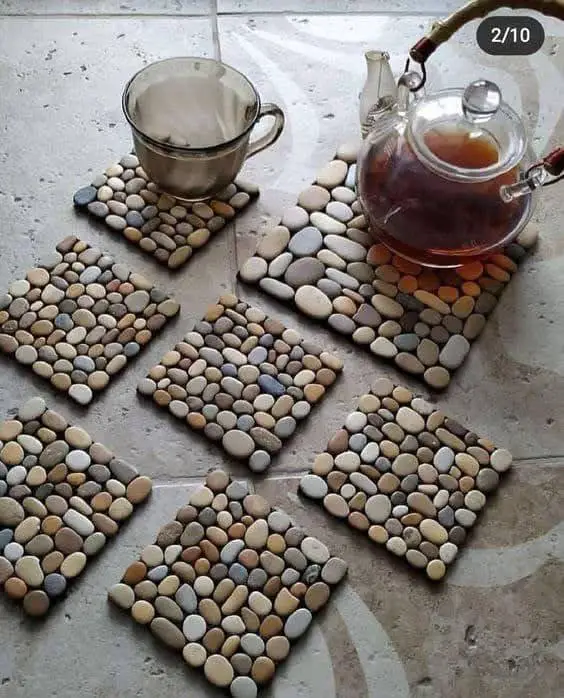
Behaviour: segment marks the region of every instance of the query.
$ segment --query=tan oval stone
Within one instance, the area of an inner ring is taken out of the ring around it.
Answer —
[[[234,675],[234,671],[229,661],[221,655],[216,654],[209,656],[204,665],[204,672],[209,682],[217,686],[226,687],[233,681]]]
[[[0,423],[0,441],[6,442],[15,439],[18,435],[22,433],[23,429],[22,423],[16,420],[8,420]]]
[[[229,597],[222,606],[221,609],[223,615],[230,615],[236,613],[241,608],[248,598],[249,591],[247,587],[243,585],[238,585],[233,591]],[[225,582],[229,580],[221,580]]]
[[[322,608],[328,601],[330,594],[330,590],[327,584],[323,582],[315,582],[307,591],[305,597],[305,605],[313,612],[315,612]]]
[[[478,473],[480,466],[477,460],[473,456],[468,453],[456,453],[455,460],[456,464],[461,471],[467,475],[471,477],[475,477]]]
[[[135,601],[135,596],[132,588],[125,584],[119,583],[111,587],[108,591],[108,598],[114,603],[120,607],[127,610],[131,608]]]
[[[299,607],[299,599],[294,596],[284,586],[280,591],[276,597],[274,604],[274,608],[276,613],[281,616],[285,616],[289,615]]]
[[[22,506],[15,500],[10,497],[0,497],[0,526],[4,526],[13,528],[22,523],[25,517],[25,512]]]
[[[269,658],[276,662],[281,662],[286,659],[290,651],[290,644],[288,640],[284,635],[274,637],[270,638],[266,644],[266,652]]]
[[[80,574],[86,565],[87,559],[86,555],[81,552],[75,552],[65,558],[60,568],[61,573],[67,578],[74,578]]]
[[[428,496],[420,492],[411,492],[407,498],[407,505],[413,510],[427,517],[436,517],[437,514],[436,507]]]
[[[3,448],[0,451],[0,460],[7,465],[12,465],[10,466],[18,465],[22,462],[25,456],[25,452],[18,442],[12,441],[5,444]]]
[[[24,544],[31,540],[35,536],[39,533],[41,524],[41,522],[39,518],[35,516],[31,516],[24,519],[16,528],[14,532],[14,539],[17,543]]]
[[[43,581],[44,575],[39,560],[33,556],[23,556],[16,562],[15,569],[16,574],[30,587],[40,587]]]
[[[448,541],[448,531],[439,523],[432,519],[423,519],[419,525],[419,529],[422,535],[428,540],[436,545],[440,545]]]
[[[137,600],[131,608],[131,614],[134,620],[138,623],[144,625],[151,623],[155,616],[155,610],[152,604],[144,600]]]
[[[139,476],[130,482],[127,487],[126,494],[127,499],[133,504],[135,505],[140,503],[146,499],[152,490],[152,482],[150,478],[145,476]]]
[[[266,521],[262,519],[259,519],[252,524],[247,530],[245,537],[245,542],[247,546],[254,549],[258,549],[264,547],[268,538],[269,532],[268,526]]]

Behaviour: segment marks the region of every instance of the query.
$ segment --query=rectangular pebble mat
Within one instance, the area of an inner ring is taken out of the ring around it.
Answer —
[[[138,392],[147,396],[211,440],[222,444],[225,451],[234,457],[246,461],[254,472],[263,472],[270,466],[272,456],[282,448],[283,441],[292,435],[300,421],[304,420],[336,379],[342,368],[342,361],[312,342],[302,339],[298,333],[231,294],[226,294],[207,310],[206,314],[173,350],[166,353],[161,360],[138,385]]]
[[[96,393],[106,388],[113,376],[125,368],[127,364],[179,310],[179,304],[160,291],[142,275],[133,272],[96,248],[71,235],[57,245],[56,251],[27,273],[26,278],[12,282],[6,294],[0,296],[0,350],[14,357],[20,364],[28,366],[37,374],[82,405],[90,403]]]
[[[246,484],[232,481],[224,471],[216,470],[209,474],[204,485],[192,495],[189,503],[178,511],[174,520],[159,531],[155,544],[149,545],[141,552],[140,559],[128,567],[121,581],[109,590],[109,599],[129,613],[137,623],[148,626],[155,636],[182,655],[188,666],[202,667],[208,681],[216,686],[228,688],[233,698],[256,698],[258,686],[268,683],[274,676],[277,665],[287,659],[293,643],[306,632],[315,613],[325,606],[333,589],[345,576],[348,567],[341,558],[331,557],[326,545],[297,528],[285,512],[272,509],[263,497],[249,493]]]
[[[299,484],[301,493],[321,503],[328,512],[387,548],[391,553],[404,558],[413,566],[425,570],[429,579],[440,580],[457,555],[477,517],[498,485],[501,476],[511,465],[513,456],[506,450],[497,448],[489,439],[480,437],[404,387],[396,386],[387,378],[377,380],[370,393],[361,396],[356,411],[348,415],[344,426],[328,441],[327,450],[316,457],[311,473],[304,476]]]
[[[298,204],[284,213],[281,223],[261,240],[254,256],[244,262],[238,278],[260,288],[283,302],[292,302],[307,316],[323,322],[379,357],[394,362],[402,370],[422,377],[427,384],[440,391],[449,384],[452,373],[464,362],[472,343],[480,334],[501,293],[529,248],[535,244],[536,232],[525,228],[518,241],[482,263],[477,261],[455,270],[428,269],[393,254],[382,244],[374,244],[355,192],[357,146],[345,145],[338,149],[335,158],[318,173],[315,183],[299,195]]]
[[[69,584],[82,573],[91,558],[97,555],[139,504],[147,498],[152,488],[151,479],[140,475],[133,466],[117,457],[103,445],[95,442],[81,427],[69,425],[63,416],[48,409],[43,398],[33,398],[20,407],[17,417],[0,423],[0,585],[9,598],[23,602],[24,611],[31,616],[45,616],[53,602],[64,595]]]
[[[111,231],[119,233],[163,264],[172,269],[178,269],[188,261],[195,250],[202,247],[257,196],[260,190],[255,185],[239,180],[231,184],[213,200],[207,203],[186,203],[171,196],[159,193],[155,184],[151,182],[134,154],[128,154],[101,174],[95,177],[90,185],[82,188],[75,193],[73,199],[75,206],[106,224]]]

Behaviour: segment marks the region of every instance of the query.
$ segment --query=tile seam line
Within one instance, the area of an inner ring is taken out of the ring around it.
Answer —
[[[251,472],[243,476],[232,475],[233,480],[250,480],[256,485],[269,480],[290,479],[296,479],[310,473],[312,469],[304,469],[298,471],[280,470],[268,476],[261,479],[255,479],[255,475]],[[205,480],[207,473],[202,475],[184,476],[176,478],[152,478],[154,488],[167,488],[186,485],[197,484]],[[564,458],[564,456],[540,456],[536,457],[519,458],[514,460],[515,465],[525,464],[530,461],[547,461],[547,464],[554,460]]]
[[[292,11],[248,12],[219,12],[218,17],[237,18],[301,17],[433,17],[441,17],[446,13],[436,11],[404,10],[406,11],[355,11],[351,12],[311,11],[302,12]],[[209,19],[209,14],[179,13],[175,14],[157,13],[16,13],[0,13],[0,19],[97,19],[101,20],[118,18],[131,19]]]

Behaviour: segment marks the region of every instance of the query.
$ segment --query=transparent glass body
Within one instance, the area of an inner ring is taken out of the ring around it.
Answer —
[[[485,81],[477,81],[465,89],[447,89],[409,103],[409,89],[400,85],[397,109],[383,116],[365,140],[359,158],[357,172],[357,191],[374,236],[394,251],[420,264],[437,267],[455,267],[496,251],[514,238],[529,220],[536,202],[536,194],[530,186],[520,186],[535,155],[529,149],[521,120],[509,106],[502,102],[496,86]]]

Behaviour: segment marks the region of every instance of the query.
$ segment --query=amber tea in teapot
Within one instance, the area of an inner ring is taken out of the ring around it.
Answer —
[[[376,235],[390,247],[404,256],[420,263],[445,266],[454,266],[469,258],[489,252],[502,244],[509,230],[513,230],[528,214],[530,197],[515,198],[507,204],[499,195],[500,187],[513,184],[519,180],[519,168],[515,167],[486,181],[471,182],[448,179],[430,169],[418,158],[408,140],[397,138],[388,142],[385,151],[367,160],[367,165],[361,170],[359,185],[363,193],[362,202],[369,219],[377,226]],[[477,132],[451,125],[434,127],[425,132],[423,138],[424,147],[440,161],[458,168],[471,171],[495,166],[499,159],[499,148],[493,137],[480,128]]]

